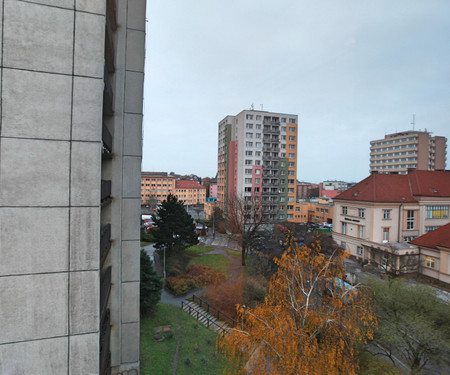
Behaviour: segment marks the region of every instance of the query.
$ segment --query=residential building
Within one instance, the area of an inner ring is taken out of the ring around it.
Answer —
[[[319,184],[319,197],[326,198],[333,198],[340,194],[343,191],[354,185],[354,183],[349,183],[342,181],[338,181],[334,180],[332,181],[324,181]]]
[[[332,224],[333,214],[333,203],[331,200],[323,199],[312,199],[310,200],[299,200],[295,205],[295,210],[294,217],[292,221],[298,223],[325,223]]]
[[[333,239],[353,257],[362,261],[390,268],[399,272],[417,271],[418,257],[419,252],[417,247],[408,243],[417,237],[445,225],[450,222],[449,214],[450,198],[450,171],[426,171],[412,170],[407,175],[393,174],[380,174],[375,172],[368,177],[334,198],[333,233]]]
[[[142,172],[141,177],[141,204],[145,204],[153,201],[157,202],[161,202],[166,199],[169,194],[176,195],[176,191],[175,186],[176,178],[166,172]]]
[[[294,206],[296,199],[297,137],[298,115],[252,110],[244,110],[235,116],[228,116],[218,123],[218,165],[217,196],[219,206],[226,211],[229,200],[237,196],[249,201],[261,202],[261,215],[266,220],[276,221],[294,219]]]
[[[416,245],[419,249],[420,258],[419,263],[419,273],[431,278],[432,279],[437,280],[450,286],[450,223],[425,234],[411,241],[411,244]]]
[[[315,198],[319,197],[319,185],[306,182],[297,181],[297,199],[302,199]]]
[[[406,174],[408,169],[429,170],[444,170],[446,167],[446,138],[441,136],[432,136],[428,131],[406,131],[387,135],[382,139],[375,140],[370,142],[370,171],[377,171],[380,173],[393,173]]]
[[[139,317],[140,207],[139,182],[141,159],[145,32],[145,0],[97,1],[5,1],[0,4],[1,75],[0,178],[0,374],[116,374],[130,370],[139,371]]]
[[[206,187],[200,185],[197,181],[183,180],[177,180],[175,183],[175,194],[179,200],[184,202],[187,206],[188,205],[204,204],[206,200]]]

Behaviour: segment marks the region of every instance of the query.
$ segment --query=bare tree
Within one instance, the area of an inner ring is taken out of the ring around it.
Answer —
[[[245,266],[245,257],[251,248],[258,236],[258,232],[262,229],[265,223],[263,219],[261,203],[253,197],[234,196],[229,198],[228,203],[226,216],[228,225],[232,233],[238,235],[241,252],[242,265]]]

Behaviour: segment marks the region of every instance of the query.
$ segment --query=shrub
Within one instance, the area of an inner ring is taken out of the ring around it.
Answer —
[[[228,281],[215,286],[209,285],[206,290],[205,289],[204,298],[212,305],[218,309],[231,317],[235,319],[237,318],[236,307],[237,304],[243,304],[243,287],[244,283],[242,277],[239,277],[238,279],[232,282]]]
[[[141,250],[140,257],[140,311],[142,316],[150,315],[156,310],[156,306],[160,299],[162,290],[162,282],[161,278],[157,274],[153,267],[153,264],[148,254],[143,250]]]
[[[263,302],[268,285],[267,281],[264,277],[260,276],[246,276],[244,284],[243,297],[244,303],[248,306],[252,307],[256,305],[256,303]]]

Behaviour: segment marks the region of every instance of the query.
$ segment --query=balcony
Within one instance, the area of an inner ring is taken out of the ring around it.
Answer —
[[[110,293],[111,289],[111,266],[109,266],[103,273],[101,277],[100,286],[100,313],[101,319],[102,321],[104,317],[107,312],[108,308],[107,307]]]
[[[111,201],[111,181],[109,180],[101,180],[101,206],[104,207],[108,205]]]
[[[111,81],[111,75],[108,71],[108,70],[105,64],[104,73],[104,81],[103,102],[103,115],[106,116],[113,116],[114,112],[113,107],[113,91]]]
[[[112,136],[105,124],[103,122],[102,129],[102,157],[107,159],[111,159],[112,157],[112,145],[113,141],[112,140]]]
[[[109,251],[111,247],[111,224],[106,224],[101,231],[100,238],[100,268],[102,268],[108,255]]]
[[[110,315],[110,311],[111,310],[107,309],[101,323],[100,328],[100,375],[111,375],[111,365],[110,342],[111,330]]]

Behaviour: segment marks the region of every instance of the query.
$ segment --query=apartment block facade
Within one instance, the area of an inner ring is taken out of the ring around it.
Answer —
[[[355,258],[361,261],[391,268],[399,272],[417,272],[419,251],[417,247],[409,243],[418,237],[450,223],[449,209],[450,205],[450,171],[424,171],[412,170],[407,175],[393,174],[382,174],[374,173],[364,180],[334,198],[333,233],[333,239]]]
[[[422,131],[405,131],[386,135],[383,139],[375,140],[370,142],[370,172],[377,171],[380,173],[393,173],[406,174],[408,169],[429,170],[444,170],[446,167],[446,146],[447,138],[440,136],[431,136],[430,132]]]
[[[297,165],[297,147],[298,115],[252,110],[244,110],[235,116],[227,116],[218,124],[218,163],[217,200],[220,207],[226,210],[228,201],[234,197],[241,197],[245,200],[261,203],[261,214],[263,219],[267,221],[293,220],[295,212]]]
[[[128,370],[139,373],[139,239],[140,199],[139,182],[141,159],[145,32],[145,0],[34,1],[0,0],[1,81],[0,172],[0,374],[115,374]]]

